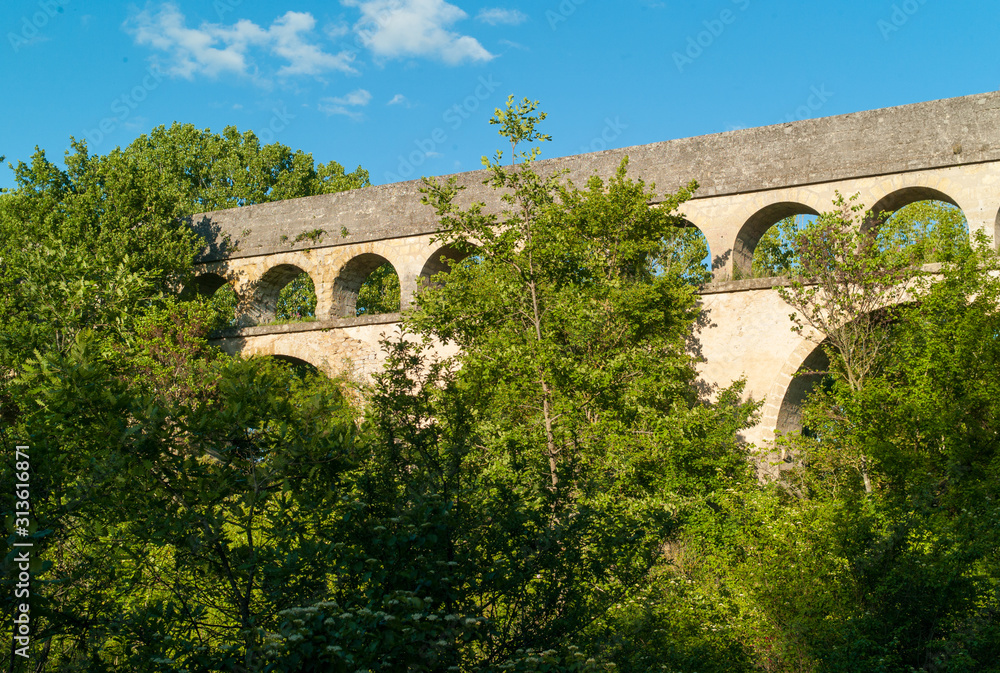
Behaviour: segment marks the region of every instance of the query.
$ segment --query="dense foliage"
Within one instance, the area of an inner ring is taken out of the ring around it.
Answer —
[[[693,581],[726,612],[737,639],[751,647],[756,668],[772,671],[996,671],[1000,659],[998,546],[998,435],[995,381],[1000,329],[996,307],[999,297],[995,253],[982,248],[958,258],[939,275],[911,281],[919,296],[867,325],[865,344],[879,343],[864,356],[864,376],[850,376],[852,352],[827,343],[831,367],[806,406],[805,421],[810,432],[784,437],[784,449],[799,460],[778,482],[731,500],[695,537]]]
[[[696,386],[697,284],[707,279],[705,242],[676,212],[697,186],[664,195],[628,174],[626,161],[613,176],[592,177],[582,188],[534,170],[543,116],[531,101],[510,101],[493,119],[511,152],[483,160],[503,210],[456,206],[457,184],[426,181],[425,201],[442,219],[441,245],[452,253],[404,317],[409,336],[384,342],[386,366],[366,390],[276,360],[231,358],[210,345],[211,331],[231,324],[236,295],[219,293],[213,301],[177,296],[200,244],[182,218],[197,211],[363,186],[368,177],[228,129],[221,136],[175,124],[100,158],[75,145],[62,170],[40,154],[17,168],[18,188],[0,195],[0,367],[4,456],[15,442],[32,446],[32,669],[42,671],[694,671],[997,671],[1000,658],[998,401],[1000,266],[993,251],[968,245],[959,210],[924,204],[878,219],[849,197],[810,222],[783,222],[762,253],[767,272],[793,275],[783,295],[797,313],[790,326],[822,343],[831,364],[806,404],[806,431],[779,440],[789,462],[776,479],[762,483],[740,433],[755,417],[738,384],[705,400]],[[398,311],[399,279],[388,265],[374,272],[359,296],[358,313]],[[278,320],[313,318],[316,293],[305,275],[291,282],[279,302]],[[13,535],[0,571],[4,614],[13,615]],[[0,506],[9,517],[13,460],[0,463]],[[437,356],[440,341],[461,346],[454,358]],[[929,260],[945,262],[939,272],[920,271]]]
[[[310,156],[277,144],[261,147],[255,137],[229,128],[221,135],[174,124],[103,156],[90,156],[84,143],[74,143],[62,169],[38,151],[30,162],[16,165],[17,187],[0,195],[0,303],[0,408],[5,456],[14,442],[32,445],[32,530],[43,565],[35,567],[33,618],[36,666],[50,670],[112,670],[125,665],[140,669],[170,650],[165,641],[190,650],[210,638],[220,649],[237,642],[244,658],[250,621],[257,624],[257,600],[266,614],[315,596],[308,590],[285,604],[259,579],[265,560],[270,572],[295,572],[296,563],[312,563],[297,546],[265,534],[264,522],[282,513],[273,488],[256,475],[267,467],[261,455],[280,437],[291,444],[280,460],[291,461],[314,449],[318,437],[331,436],[324,449],[349,443],[354,427],[339,388],[324,379],[303,381],[279,366],[222,359],[204,340],[217,318],[207,306],[178,304],[171,296],[185,282],[200,243],[183,219],[194,212],[364,186],[368,175],[361,169],[347,175],[337,163],[315,166]],[[5,541],[3,607],[9,616],[14,603],[11,537]],[[12,512],[12,461],[3,461],[4,512]],[[251,553],[233,536],[248,528],[263,536],[250,542]],[[278,550],[302,561],[276,563]],[[279,483],[295,478],[285,463]],[[287,578],[269,579],[285,593]]]

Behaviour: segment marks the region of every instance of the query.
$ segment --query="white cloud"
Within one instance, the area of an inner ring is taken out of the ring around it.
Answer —
[[[174,3],[163,3],[155,13],[149,8],[132,14],[122,27],[133,36],[135,42],[165,53],[167,61],[164,68],[170,75],[191,79],[196,75],[215,77],[228,74],[247,75],[257,73],[249,52],[256,48],[277,56],[287,62],[276,72],[278,76],[315,75],[334,70],[348,73],[355,72],[351,65],[354,56],[349,52],[330,54],[308,39],[315,28],[315,19],[308,13],[290,11],[277,19],[266,29],[244,18],[231,25],[203,23],[197,28],[189,28],[185,17]]]
[[[354,59],[348,51],[335,55],[324,52],[321,48],[304,40],[302,34],[312,32],[315,27],[315,20],[311,14],[289,11],[273,23],[268,32],[272,39],[272,52],[289,62],[278,71],[278,76],[289,75],[316,75],[326,71],[337,70],[344,72],[353,72],[350,62]]]
[[[483,8],[476,16],[477,20],[494,26],[499,25],[519,25],[527,20],[528,16],[516,9],[511,9],[493,8],[489,9]]]
[[[378,56],[393,58],[420,56],[436,58],[453,65],[466,61],[487,61],[495,57],[473,37],[461,35],[448,29],[454,23],[469,16],[458,7],[442,0],[341,0],[343,5],[360,8],[362,17],[354,26],[355,31],[362,43]]]
[[[368,91],[364,89],[358,89],[342,97],[329,97],[321,99],[318,109],[328,115],[342,115],[347,116],[355,120],[360,120],[363,114],[358,110],[352,108],[360,108],[368,105],[372,99],[372,94]]]
[[[386,105],[403,105],[408,108],[411,106],[407,98],[402,94],[396,94]]]
[[[201,30],[187,28],[185,18],[175,5],[167,3],[161,6],[155,14],[148,8],[130,17],[124,24],[125,29],[132,34],[137,44],[146,45],[168,54],[171,61],[167,69],[170,74],[190,79],[199,73],[214,77],[224,73],[244,74],[247,70],[246,52],[249,40],[260,35],[252,35],[248,25],[237,25],[227,31],[224,40],[219,26],[204,24]]]

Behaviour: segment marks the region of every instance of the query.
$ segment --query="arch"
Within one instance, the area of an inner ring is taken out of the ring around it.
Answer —
[[[895,190],[882,197],[871,206],[870,210],[871,216],[866,224],[879,217],[884,213],[889,216],[905,206],[921,201],[942,201],[960,208],[959,204],[950,196],[936,189],[923,186],[910,186]]]
[[[318,304],[318,299],[315,285],[309,273],[303,272],[292,278],[278,293],[275,311],[275,320],[280,321],[311,321],[316,319]]]
[[[997,215],[994,222],[993,243],[994,248],[1000,248],[1000,209],[998,209]]]
[[[325,375],[324,371],[312,363],[301,358],[289,355],[281,354],[274,354],[274,355],[264,357],[270,357],[287,364],[301,377],[311,374],[321,374]]]
[[[398,273],[389,260],[378,254],[369,252],[361,254],[349,260],[341,269],[333,283],[333,292],[332,313],[333,317],[352,317],[358,315],[358,298],[362,287],[374,271],[384,265],[388,265],[398,277]],[[399,296],[395,298],[395,305],[399,306]]]
[[[234,284],[221,274],[213,272],[207,272],[198,276],[185,286],[179,295],[182,300],[191,300],[197,297],[207,300],[216,313],[216,321],[213,330],[222,330],[234,327],[239,324],[238,307],[240,303],[240,296],[236,291]]]
[[[812,386],[808,380],[796,383],[796,373],[803,369],[807,360],[812,364],[816,363],[816,350],[822,351],[819,345],[823,340],[822,335],[810,329],[808,335],[803,335],[797,346],[790,352],[772,380],[766,396],[761,418],[758,424],[759,439],[765,447],[773,444],[777,432],[794,432],[801,429],[801,413],[802,403]],[[798,389],[789,394],[789,390],[794,387]],[[790,405],[785,407],[786,397]],[[779,415],[782,423],[779,429]],[[814,367],[818,370],[823,368]]]
[[[335,372],[323,350],[322,345],[318,347],[314,344],[291,341],[284,339],[256,339],[234,338],[223,344],[223,349],[232,354],[238,353],[245,358],[263,358],[268,357],[283,361],[295,366],[301,366],[311,370],[315,370],[331,377]]]
[[[710,280],[713,267],[713,261],[710,244],[703,230],[687,218],[682,217],[679,224],[664,241],[669,254],[671,265],[675,264],[678,271],[684,279],[696,285],[700,285]]]
[[[421,285],[425,285],[430,284],[432,277],[438,273],[449,272],[456,263],[460,262],[469,257],[473,253],[469,250],[463,250],[453,245],[448,244],[437,248],[428,258],[424,264],[418,276]]]
[[[765,206],[752,215],[743,225],[738,232],[733,248],[733,268],[734,276],[741,273],[749,275],[755,250],[762,236],[773,226],[780,221],[788,217],[798,215],[809,215],[818,216],[819,212],[807,205],[801,203],[789,201],[782,201]]]
[[[829,367],[830,362],[824,348],[824,343],[815,346],[796,371],[786,389],[779,408],[775,425],[775,433],[784,434],[802,431],[802,412],[805,399],[812,390],[822,379]]]
[[[196,277],[184,287],[181,293],[181,297],[188,298],[195,296],[210,297],[229,282],[224,276],[213,272],[207,272]]]
[[[776,434],[795,432],[802,429],[801,416],[803,403],[808,394],[829,370],[830,362],[825,349],[831,342],[821,333],[809,327],[808,333],[785,360],[774,379],[767,395],[761,423],[764,440],[772,440]],[[891,297],[880,306],[869,311],[866,315],[875,316],[889,324],[895,323],[898,319],[897,311],[906,307],[915,305],[916,299],[908,290],[902,287],[900,292]],[[805,372],[817,372],[812,375]]]
[[[887,249],[896,248],[906,255],[926,263],[953,261],[970,243],[970,226],[964,211],[955,199],[937,189],[924,186],[911,186],[897,189],[879,199],[868,213],[862,227],[876,231],[881,245]]]
[[[284,263],[275,266],[267,270],[252,286],[251,291],[253,299],[247,311],[250,321],[256,324],[266,323],[276,319],[278,301],[281,291],[294,279],[300,275],[307,272],[295,264]]]
[[[449,244],[437,248],[426,260],[417,277],[417,291],[427,287],[437,286],[432,277],[440,273],[450,273],[456,265],[476,254],[476,249],[473,245],[463,249]]]

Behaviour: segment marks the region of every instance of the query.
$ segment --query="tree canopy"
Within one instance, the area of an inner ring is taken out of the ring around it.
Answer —
[[[277,490],[263,475],[276,440],[335,448],[351,442],[354,418],[338,387],[325,379],[301,377],[275,364],[234,361],[222,357],[204,341],[217,318],[209,305],[178,303],[176,296],[201,245],[183,218],[195,212],[365,186],[368,174],[361,168],[348,175],[336,162],[316,166],[310,155],[276,144],[261,147],[254,135],[227,128],[221,135],[175,123],[103,156],[90,156],[84,143],[74,141],[61,169],[41,151],[15,167],[17,187],[0,195],[0,283],[4,288],[0,321],[0,408],[6,453],[14,441],[32,446],[32,533],[45,563],[37,568],[32,607],[37,665],[53,670],[175,670],[156,658],[168,659],[172,641],[184,652],[209,638],[215,648],[191,666],[216,669],[225,657],[251,667],[258,637],[253,631],[260,600],[272,613],[313,596],[307,591],[291,601],[268,599],[266,582],[261,567],[281,573],[316,561],[298,545],[264,541],[267,518],[280,515],[281,485],[297,477],[283,467],[267,474],[280,481]],[[10,616],[15,593],[5,584],[4,608]],[[11,484],[13,464],[4,460],[1,483]],[[4,583],[14,576],[11,552],[4,562]],[[239,643],[240,657],[222,654],[228,643]],[[252,530],[250,546],[233,535]],[[296,562],[274,562],[279,549]],[[310,470],[324,461],[301,457]]]
[[[31,446],[32,669],[42,671],[225,671],[236,673],[331,671],[700,671],[832,672],[995,671],[1000,660],[997,455],[1000,263],[983,241],[969,245],[955,208],[921,204],[880,219],[848,196],[809,223],[786,221],[760,247],[765,272],[792,274],[782,293],[797,315],[789,324],[821,342],[831,364],[805,403],[806,430],[779,439],[791,461],[775,480],[759,481],[752,449],[740,437],[758,412],[739,382],[706,398],[697,380],[698,285],[707,278],[705,241],[676,213],[698,185],[665,194],[629,173],[626,159],[611,176],[591,176],[583,186],[535,170],[545,116],[534,101],[512,99],[492,117],[506,148],[482,162],[501,209],[457,206],[457,182],[424,181],[425,206],[441,219],[442,264],[403,316],[405,335],[383,341],[386,367],[362,388],[275,359],[228,357],[211,344],[212,329],[228,325],[234,296],[178,297],[200,243],[183,218],[195,212],[365,186],[368,176],[229,128],[220,135],[175,123],[101,157],[75,142],[61,169],[40,152],[16,168],[18,186],[0,195],[0,438],[7,459],[14,443]],[[358,313],[397,311],[399,279],[386,264],[359,293]],[[279,301],[279,320],[314,316],[309,276],[299,276]],[[13,617],[17,533],[4,541],[1,609]],[[15,460],[0,463],[0,508],[11,521]],[[440,356],[440,342],[460,346],[453,357]],[[944,264],[931,275],[921,266],[932,258]]]

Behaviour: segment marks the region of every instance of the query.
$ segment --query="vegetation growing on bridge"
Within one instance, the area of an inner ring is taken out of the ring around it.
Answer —
[[[33,667],[54,671],[838,671],[992,671],[1000,658],[998,537],[1000,398],[1000,283],[995,255],[982,246],[954,245],[957,222],[945,211],[878,229],[860,246],[849,209],[824,214],[797,236],[790,257],[771,256],[788,270],[848,280],[828,331],[863,323],[869,348],[858,377],[858,339],[829,340],[831,368],[807,404],[807,433],[782,440],[793,461],[776,481],[760,484],[739,433],[755,413],[736,385],[705,402],[694,375],[702,249],[675,211],[694,187],[664,197],[622,169],[579,188],[533,171],[543,116],[531,101],[511,102],[493,118],[511,147],[512,165],[486,160],[490,183],[507,195],[504,216],[454,206],[455,185],[427,182],[427,201],[444,219],[444,243],[476,253],[433,279],[406,320],[414,334],[453,341],[463,348],[454,359],[436,360],[419,340],[386,342],[390,362],[374,387],[363,391],[271,360],[228,358],[209,346],[205,337],[221,323],[218,303],[173,296],[190,269],[197,242],[177,218],[195,211],[362,186],[367,174],[312,163],[310,156],[228,129],[220,136],[175,124],[101,158],[76,145],[62,170],[40,154],[18,168],[18,189],[0,195],[0,415],[5,453],[15,441],[33,447],[33,537],[43,563],[32,570]],[[948,262],[937,279],[894,310],[879,304],[877,314],[851,300],[877,270],[908,280],[929,252]],[[822,297],[799,289],[800,315],[838,297],[835,283]],[[308,294],[297,285],[279,311],[309,313]],[[1,567],[3,608],[11,614],[12,553]],[[4,513],[9,515],[13,464],[0,463]],[[375,294],[358,300],[359,310],[395,310]]]

